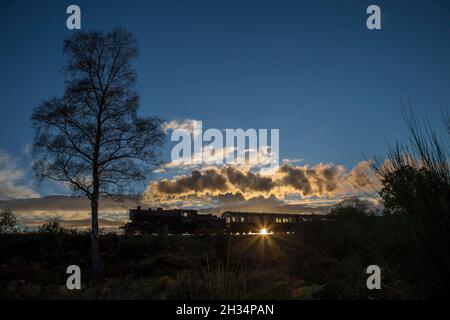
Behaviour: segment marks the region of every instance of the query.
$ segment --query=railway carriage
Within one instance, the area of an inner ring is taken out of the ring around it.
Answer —
[[[293,214],[263,213],[245,212],[236,212],[226,211],[219,217],[209,214],[202,214],[195,210],[176,209],[164,210],[162,208],[145,210],[140,207],[130,210],[129,214],[130,222],[121,227],[128,234],[237,234],[256,234],[287,233],[294,232],[296,226],[301,222],[324,218],[321,216],[313,215]]]

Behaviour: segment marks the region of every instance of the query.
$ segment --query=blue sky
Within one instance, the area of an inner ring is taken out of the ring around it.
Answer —
[[[18,161],[17,169],[23,171],[28,178],[30,160],[23,147],[31,143],[33,134],[30,125],[31,110],[43,100],[62,93],[65,82],[60,70],[63,65],[62,40],[71,32],[65,28],[66,7],[71,4],[80,5],[82,12],[82,30],[98,29],[107,31],[119,25],[135,33],[140,45],[141,53],[137,66],[142,115],[157,115],[167,120],[200,119],[206,128],[280,128],[280,158],[300,158],[308,164],[333,162],[351,168],[363,159],[362,154],[379,154],[386,150],[386,141],[404,140],[406,135],[400,111],[400,99],[409,99],[418,113],[439,124],[440,110],[450,107],[450,3],[446,1],[229,1],[91,1],[2,1],[0,5],[0,36],[2,40],[0,55],[0,148]],[[382,14],[382,30],[371,31],[366,28],[366,7],[371,4],[379,4]],[[56,190],[46,185],[37,190],[41,194],[48,194]]]

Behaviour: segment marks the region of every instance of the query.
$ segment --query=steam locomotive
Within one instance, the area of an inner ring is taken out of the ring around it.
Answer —
[[[144,210],[140,207],[129,211],[129,216],[130,222],[121,227],[127,234],[156,234],[158,235],[167,234],[255,234],[286,233],[295,232],[295,226],[301,222],[324,219],[324,216],[315,215],[285,214],[270,213],[236,212],[226,211],[220,217],[210,214],[200,214],[197,210],[175,209],[164,210],[161,208]]]

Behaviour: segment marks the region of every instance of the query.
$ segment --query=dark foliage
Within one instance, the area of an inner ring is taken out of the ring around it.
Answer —
[[[400,263],[409,279],[408,281],[415,284],[423,297],[437,297],[450,296],[450,228],[450,182],[449,151],[428,122],[418,120],[411,110],[404,109],[404,116],[410,132],[410,145],[397,145],[389,150],[387,162],[378,158],[373,164],[373,168],[380,178],[382,185],[380,195],[385,204],[385,212],[390,222],[391,229],[396,241],[396,246],[402,259]],[[450,119],[446,112],[443,118],[450,137]]]
[[[19,224],[17,218],[9,208],[6,208],[0,212],[0,233],[8,233],[17,232],[19,228]]]
[[[105,283],[100,286],[92,286],[87,277],[91,272],[89,260],[89,233],[55,232],[27,234],[14,234],[1,235],[0,242],[6,246],[0,255],[0,297],[5,298],[59,299],[63,298],[104,299],[276,299],[363,298],[399,298],[410,297],[409,285],[400,281],[402,274],[394,268],[389,267],[385,254],[389,248],[384,217],[371,217],[363,219],[341,217],[331,222],[308,222],[300,226],[296,234],[286,235],[251,236],[130,236],[111,234],[101,236],[101,250],[104,267]],[[365,283],[367,266],[374,263],[383,266],[383,291],[377,292],[367,290]],[[72,263],[82,267],[82,291],[68,291],[65,286],[66,276],[65,270]]]

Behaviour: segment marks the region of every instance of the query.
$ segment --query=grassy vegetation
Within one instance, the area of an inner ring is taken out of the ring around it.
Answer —
[[[310,222],[300,225],[295,235],[243,236],[131,236],[111,234],[103,235],[101,239],[105,281],[101,286],[90,286],[90,234],[49,230],[28,234],[1,234],[0,239],[3,247],[0,254],[0,297],[10,299],[203,299],[249,299],[394,298],[419,297],[421,292],[415,292],[412,285],[401,280],[403,274],[396,258],[390,261],[385,253],[391,253],[391,242],[388,236],[383,234],[386,222],[383,217],[342,217],[330,222]],[[382,268],[383,290],[368,291],[366,287],[366,267],[371,264],[378,264]],[[82,270],[83,290],[68,291],[65,285],[67,265],[78,264]]]

